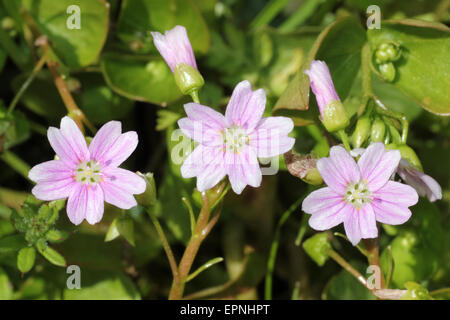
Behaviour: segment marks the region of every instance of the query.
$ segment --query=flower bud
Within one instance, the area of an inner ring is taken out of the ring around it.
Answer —
[[[403,144],[402,145],[398,145],[397,148],[400,152],[402,158],[408,161],[410,165],[411,165],[415,168],[420,171],[424,171],[421,163],[417,155],[413,149],[407,145]]]
[[[371,134],[370,136],[371,142],[382,142],[384,139],[385,134],[386,130],[386,126],[384,122],[379,118],[376,118],[372,124],[371,130]]]
[[[364,117],[359,118],[356,124],[356,126],[352,136],[352,141],[354,149],[355,148],[359,148],[366,140],[369,136],[371,128],[371,122],[370,117],[366,116],[362,116]]]
[[[396,71],[394,66],[392,62],[388,62],[388,63],[381,64],[379,67],[379,70],[380,72],[386,80],[390,82],[394,81],[396,75]]]
[[[384,64],[382,63],[397,61],[401,56],[401,51],[399,45],[396,44],[392,42],[385,42],[381,44],[380,44],[375,53],[375,58],[377,63],[380,64]]]
[[[194,91],[198,91],[204,84],[204,80],[202,76],[198,70],[190,65],[182,63],[177,64],[174,70],[174,75],[176,83],[180,90],[184,95],[189,94]]]
[[[346,128],[349,124],[349,120],[345,109],[342,103],[338,100],[333,100],[325,107],[323,112],[321,121],[325,127],[329,132],[334,132]]]
[[[322,121],[327,130],[331,132],[345,128],[349,123],[348,117],[345,110],[335,89],[330,72],[325,62],[313,60],[310,65],[310,69],[304,72],[309,76],[311,88],[315,95]]]
[[[305,182],[312,185],[319,185],[323,183],[323,180],[321,176],[316,167],[317,160],[311,154],[304,156],[299,154],[295,154],[290,151],[284,154],[285,162],[288,170],[292,175],[297,177],[301,179]]]

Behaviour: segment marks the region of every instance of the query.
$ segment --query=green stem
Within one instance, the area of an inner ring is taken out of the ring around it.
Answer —
[[[381,281],[381,289],[385,288],[384,282],[384,278],[379,259],[379,247],[378,238],[375,238],[371,239],[363,239],[366,249],[368,253],[368,259],[369,265],[374,265],[378,267],[381,272],[380,271]]]
[[[342,129],[338,131],[338,134],[341,140],[344,145],[344,146],[347,151],[351,151],[351,147],[350,146],[348,137],[344,130],[345,129]]]
[[[362,86],[363,92],[365,97],[371,97],[375,94],[373,94],[372,83],[372,75],[370,66],[371,64],[371,54],[370,45],[371,44],[367,43],[363,46],[361,53],[361,57],[362,77]]]
[[[362,274],[360,273],[335,251],[333,249],[329,249],[327,253],[328,253],[328,255],[344,269],[348,272],[355,278],[370,291],[373,291],[369,288],[368,288],[366,280]]]
[[[195,103],[200,103],[199,97],[198,94],[198,90],[194,90],[190,92],[190,95],[192,99]]]
[[[7,114],[11,114],[21,97],[29,86],[37,74],[42,68],[45,63],[47,58],[45,52],[33,69],[31,73],[24,83],[23,83],[21,87],[13,99],[11,103],[8,108]]]
[[[433,296],[445,293],[450,293],[450,287],[446,287],[448,288],[443,288],[432,291],[429,293],[432,297]]]
[[[266,25],[270,23],[276,16],[291,0],[273,0],[267,4],[253,20],[250,25],[250,29],[253,30]]]
[[[157,232],[167,256],[171,269],[173,278],[175,279],[179,279],[179,273],[177,265],[177,263],[174,256],[169,243],[161,226],[157,218],[149,211],[148,212],[148,213]]]
[[[274,268],[276,260],[277,251],[279,246],[279,240],[281,232],[281,228],[290,216],[298,207],[303,200],[303,196],[294,203],[284,212],[279,221],[275,232],[274,239],[272,243],[267,266],[267,271],[265,279],[265,300],[272,300],[272,281]]]
[[[297,27],[301,25],[314,13],[316,9],[324,0],[305,0],[301,5],[299,9],[282,24],[279,28],[280,31],[292,31]]]
[[[0,159],[2,160],[18,173],[28,180],[31,181],[28,177],[28,173],[30,169],[30,166],[16,155],[10,151],[6,150],[0,155]]]

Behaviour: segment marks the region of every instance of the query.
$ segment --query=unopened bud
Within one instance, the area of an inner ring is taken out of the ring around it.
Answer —
[[[371,128],[371,122],[370,117],[366,116],[359,118],[356,124],[356,126],[352,136],[352,141],[354,149],[355,148],[359,148],[366,141],[369,136]]]
[[[379,118],[376,118],[372,124],[371,130],[371,134],[370,136],[371,142],[382,142],[384,139],[385,134],[386,130],[386,126],[384,122]]]
[[[204,80],[202,76],[198,70],[190,65],[182,63],[177,64],[174,70],[174,75],[176,83],[180,90],[184,95],[189,94],[194,91],[198,91],[204,84]]]
[[[139,194],[135,196],[138,203],[144,207],[148,207],[152,206],[156,204],[157,198],[156,185],[154,180],[153,173],[148,173],[144,174],[139,172],[137,172],[138,175],[145,180],[146,184],[146,189],[144,193]]]
[[[337,100],[333,100],[327,105],[325,107],[323,111],[321,120],[326,129],[330,132],[334,132],[346,128],[349,124],[349,120],[345,109],[342,103]]]
[[[379,68],[380,73],[383,75],[386,80],[390,82],[394,81],[396,75],[396,71],[394,66],[392,62],[388,62],[380,65]]]
[[[284,154],[285,162],[288,170],[292,175],[297,177],[301,179],[305,182],[312,185],[319,185],[323,183],[323,180],[316,166],[317,159],[310,154],[305,156],[300,154],[295,154],[290,151]]]

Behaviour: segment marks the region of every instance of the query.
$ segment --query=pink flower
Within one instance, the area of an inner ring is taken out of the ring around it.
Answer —
[[[418,199],[417,192],[410,186],[389,180],[391,176],[397,169],[401,156],[398,150],[386,151],[383,143],[372,143],[361,156],[357,163],[345,149],[339,146],[332,147],[330,151],[330,157],[319,159],[316,166],[328,187],[316,190],[307,196],[303,202],[302,207],[303,211],[312,215],[309,221],[310,226],[317,230],[327,230],[343,222],[347,236],[353,245],[357,244],[361,238],[376,238],[378,234],[376,221],[387,224],[396,225],[405,223],[411,217],[411,211],[407,208],[417,203]]]
[[[312,60],[310,65],[310,69],[304,72],[309,76],[310,80],[310,85],[312,90],[316,97],[317,102],[321,116],[323,116],[324,109],[330,102],[335,101],[341,101],[336,91],[327,65],[325,62],[317,60]]]
[[[209,107],[194,103],[189,103],[184,105],[185,110],[188,117],[179,120],[178,123],[183,133],[199,144],[186,159],[181,168],[181,173],[184,178],[197,177],[197,189],[202,192],[211,188],[228,175],[234,193],[240,194],[247,184],[256,188],[261,185],[262,173],[257,158],[270,158],[285,153],[293,147],[295,140],[287,135],[293,128],[293,123],[290,118],[282,117],[270,117],[262,118],[266,102],[265,92],[261,89],[252,91],[249,81],[242,81],[235,87],[225,112],[225,116]]]
[[[197,69],[196,62],[192,47],[187,34],[185,27],[181,26],[175,26],[173,29],[166,31],[164,35],[158,32],[151,32],[154,40],[154,44],[166,62],[169,66],[173,73],[175,68],[178,64],[183,63],[189,65]]]
[[[123,209],[130,209],[138,204],[132,195],[144,192],[146,187],[145,181],[133,172],[117,167],[129,157],[136,147],[138,142],[137,133],[132,131],[121,134],[121,123],[117,121],[111,121],[102,126],[93,139],[88,148],[83,135],[73,120],[66,116],[61,120],[60,129],[52,127],[48,128],[48,138],[50,143],[60,160],[52,160],[34,166],[29,172],[29,178],[38,184],[31,191],[36,198],[46,201],[68,198],[67,207],[68,216],[71,222],[78,225],[85,219],[91,224],[95,224],[101,220],[104,210],[104,201]]]
[[[430,202],[442,199],[442,190],[440,186],[436,180],[422,172],[413,168],[406,160],[402,159],[399,164],[397,171],[398,175],[404,180],[404,182],[410,185],[417,191],[419,195],[424,197],[427,196]]]

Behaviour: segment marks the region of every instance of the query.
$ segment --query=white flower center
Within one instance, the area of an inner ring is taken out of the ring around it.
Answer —
[[[348,184],[344,197],[344,201],[352,205],[356,208],[359,209],[366,204],[372,202],[371,194],[366,183],[363,181],[359,181],[359,182]]]
[[[97,161],[91,160],[87,161],[80,162],[76,169],[74,173],[75,180],[84,184],[94,185],[102,180],[101,165]]]
[[[225,147],[227,151],[232,151],[236,153],[239,153],[244,146],[248,145],[250,140],[248,136],[242,128],[234,126],[229,128],[228,128],[224,131],[223,135]]]

